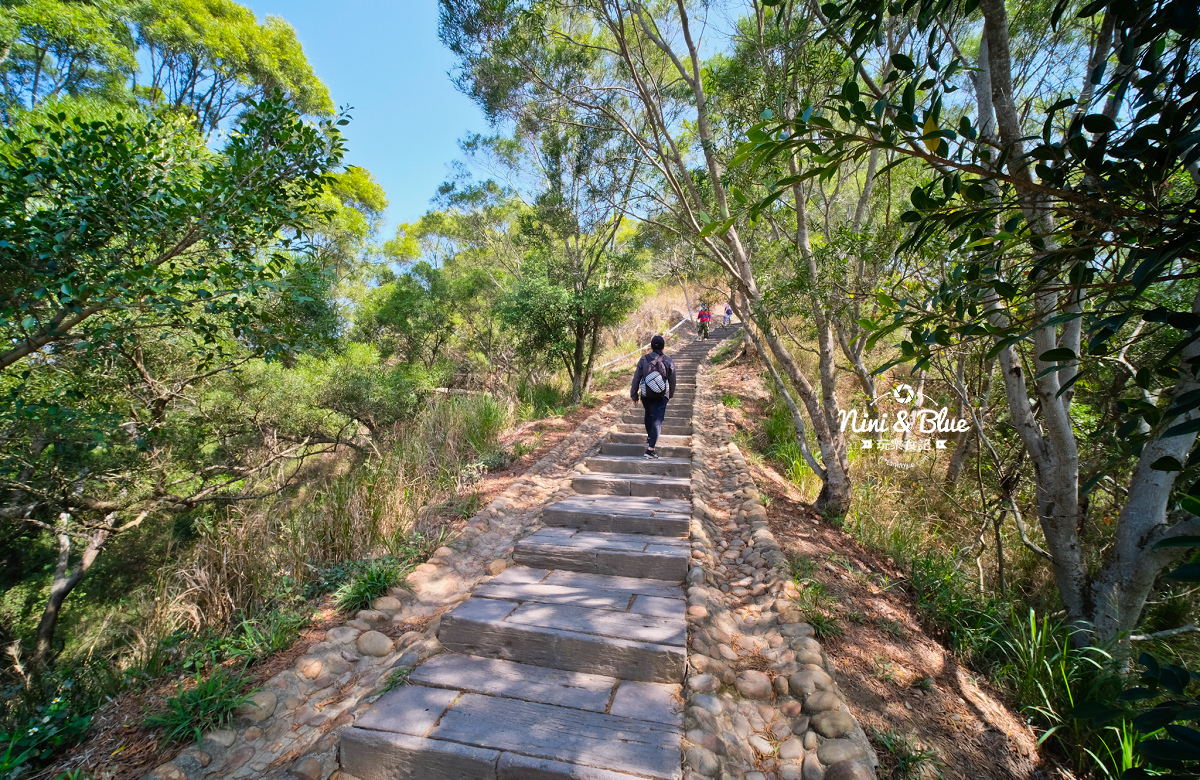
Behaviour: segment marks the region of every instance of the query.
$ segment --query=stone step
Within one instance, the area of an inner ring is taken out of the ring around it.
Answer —
[[[685,610],[684,593],[680,583],[657,579],[549,569],[515,565],[479,586],[474,595],[481,597],[514,601],[562,604],[621,612],[630,612],[683,619]]]
[[[691,414],[672,414],[668,413],[664,418],[663,425],[682,426],[692,424],[692,418]],[[621,418],[620,424],[624,424],[641,425],[644,429],[645,421],[643,412],[635,412],[633,413],[628,413]]]
[[[644,436],[641,442],[633,443],[624,443],[606,442],[601,444],[601,454],[616,456],[641,456],[645,449]],[[691,446],[683,446],[666,445],[661,443],[662,439],[667,437],[661,437],[656,446],[656,452],[663,458],[680,458],[691,459]]]
[[[661,456],[656,459],[646,459],[643,455],[621,456],[600,455],[587,458],[586,465],[592,472],[620,474],[646,474],[676,477],[691,477],[691,458],[670,458]]]
[[[454,652],[520,662],[564,670],[608,675],[636,681],[682,683],[686,661],[686,622],[678,618],[569,605],[487,598],[472,596],[442,617],[438,635],[442,645]]]
[[[687,499],[691,498],[691,480],[686,478],[651,475],[592,473],[576,476],[572,481],[572,486],[577,493],[588,495],[611,495]]]
[[[692,424],[681,425],[664,423],[661,430],[661,434],[671,436],[691,436],[692,432]],[[622,422],[617,424],[616,431],[620,433],[641,433],[644,442],[645,432],[645,428],[643,423],[628,423]]]
[[[678,699],[682,687],[672,684],[629,681],[608,676],[558,670],[501,660],[454,654],[443,654],[429,659],[410,675],[409,684],[516,699],[678,727],[682,725],[682,714]]]
[[[660,536],[687,537],[690,530],[690,502],[682,500],[623,496],[581,495],[572,496],[550,505],[543,510],[542,521],[547,526],[576,528],[582,530],[606,532],[645,534]]]
[[[572,682],[578,690],[589,692],[609,681],[604,703],[612,695],[612,713],[469,691],[471,683],[494,671],[519,684],[546,670],[531,668],[527,674],[485,666],[474,668],[461,662],[457,671],[466,677],[462,686],[445,688],[410,684],[390,690],[352,727],[343,732],[341,748],[342,769],[360,780],[463,780],[470,777],[497,780],[633,780],[638,777],[665,780],[680,779],[681,727],[675,723],[656,722],[648,717],[664,712],[664,705],[650,706],[644,700],[664,699],[663,687],[585,675]]]
[[[646,437],[644,426],[636,432],[623,432],[615,431],[609,434],[606,441],[615,444],[639,444],[644,448]],[[690,450],[691,442],[691,436],[667,435],[661,435],[656,444],[657,447],[669,446],[686,447]]]
[[[522,566],[619,576],[646,578],[682,582],[686,575],[690,556],[690,542],[676,537],[589,531],[562,527],[548,527],[539,530],[517,542],[514,549],[514,561]]]
[[[694,411],[693,407],[690,402],[686,403],[677,403],[673,400],[668,402],[664,413],[665,419],[680,418],[685,418],[690,420]],[[645,411],[644,407],[640,406],[636,407],[628,407],[625,411],[625,415],[630,417],[635,416],[640,420],[644,419]]]

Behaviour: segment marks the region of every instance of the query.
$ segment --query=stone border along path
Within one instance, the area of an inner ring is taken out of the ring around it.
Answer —
[[[867,780],[876,776],[877,756],[855,718],[850,713],[834,680],[834,669],[793,600],[796,586],[783,570],[786,560],[768,526],[765,508],[741,452],[735,447],[722,403],[708,378],[714,369],[703,364],[698,379],[692,473],[691,566],[687,576],[688,617],[691,628],[685,719],[684,760],[687,780],[743,778],[749,780]]]

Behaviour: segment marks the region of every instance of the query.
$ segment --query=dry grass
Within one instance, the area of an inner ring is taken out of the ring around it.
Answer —
[[[182,630],[195,634],[207,628],[226,626],[240,617],[295,598],[323,567],[389,554],[407,560],[448,521],[437,510],[458,496],[472,493],[485,470],[478,460],[496,444],[512,413],[487,396],[453,396],[433,399],[418,417],[394,431],[381,455],[351,464],[299,495],[231,509],[223,516],[198,524],[195,539],[174,565],[164,569],[143,599],[144,607],[136,611],[137,623],[112,626],[111,645],[125,645],[115,664],[124,667],[141,667],[150,663],[163,640]]]

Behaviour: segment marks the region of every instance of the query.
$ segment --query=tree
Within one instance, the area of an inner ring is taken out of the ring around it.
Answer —
[[[360,308],[353,335],[356,340],[380,345],[384,359],[397,355],[409,364],[418,364],[428,372],[445,359],[444,349],[454,332],[457,305],[451,283],[445,272],[420,260],[391,281],[383,284],[368,293]]]
[[[525,115],[512,138],[473,136],[463,143],[464,151],[506,177],[507,182],[447,187],[446,194],[453,202],[472,207],[459,216],[484,229],[473,242],[498,264],[506,279],[492,278],[503,292],[497,304],[502,318],[517,338],[523,355],[539,363],[559,362],[571,379],[573,400],[578,404],[589,389],[601,330],[620,321],[635,306],[636,274],[641,257],[626,244],[633,231],[627,219],[631,189],[639,166],[630,163],[628,139],[613,126],[591,123],[549,98],[541,103],[536,114]]]
[[[551,99],[590,121],[620,130],[645,173],[630,186],[645,215],[702,253],[726,274],[744,305],[741,315],[757,322],[765,350],[778,362],[805,409],[819,449],[816,456],[810,453],[801,412],[795,412],[798,441],[823,485],[817,506],[833,514],[844,514],[852,498],[845,438],[839,429],[834,354],[837,348],[830,325],[820,317],[821,367],[815,382],[804,372],[778,332],[755,268],[753,245],[746,241],[734,210],[741,192],[731,185],[718,134],[719,125],[691,9],[684,1],[652,7],[630,0],[590,0],[581,4],[539,0],[523,3],[453,2],[442,0],[439,30],[443,41],[459,57],[460,85],[492,116],[518,120]],[[797,241],[806,247],[805,197],[801,192],[795,212]]]
[[[164,108],[190,116],[205,133],[210,133],[254,101],[260,101],[279,90],[289,97],[303,114],[331,115],[334,108],[325,87],[312,71],[290,25],[275,16],[258,23],[252,11],[231,0],[138,0],[126,3],[64,2],[60,0],[24,0],[0,8],[0,40],[8,56],[0,65],[7,120],[12,121],[21,111],[68,97],[94,97],[131,108],[139,104],[151,110]]]
[[[921,162],[927,180],[912,190],[908,247],[941,241],[954,261],[947,278],[890,305],[873,338],[907,329],[901,357],[925,366],[945,347],[982,341],[998,361],[1012,423],[1034,466],[1039,519],[1060,596],[1080,642],[1106,644],[1129,636],[1158,580],[1199,528],[1195,436],[1200,427],[1200,383],[1197,379],[1200,302],[1194,277],[1199,146],[1193,130],[1200,117],[1200,92],[1193,53],[1200,27],[1196,6],[1167,0],[1054,6],[1051,22],[1056,40],[1080,81],[1071,85],[1059,71],[1037,84],[1039,101],[1023,102],[1016,54],[1024,30],[1000,0],[981,1],[982,30],[970,6],[951,1],[894,5],[858,0],[827,8],[826,36],[850,53],[880,39],[891,19],[918,28],[910,50],[890,55],[896,70],[881,83],[871,78],[856,53],[858,72],[841,86],[833,112],[812,111],[785,125],[772,123],[753,136],[745,151],[750,159],[797,152],[810,161],[797,180],[826,176],[844,162],[881,149]],[[1087,518],[1095,487],[1114,474],[1127,482],[1110,500],[1120,516],[1111,537],[1094,531]],[[1080,401],[1099,404],[1101,413],[1093,431],[1080,431],[1074,415]],[[951,94],[965,86],[975,93],[974,105],[955,105]],[[1081,449],[1098,449],[1088,474],[1081,471]],[[967,57],[971,37],[979,34],[976,57]]]
[[[339,164],[344,150],[336,119],[308,124],[288,101],[279,97],[250,105],[223,149],[210,150],[192,125],[169,118],[88,122],[54,114],[46,124],[4,131],[0,185],[0,324],[5,346],[0,355],[0,385],[8,398],[0,418],[6,444],[0,476],[7,497],[3,514],[56,534],[61,558],[37,638],[36,660],[44,663],[51,651],[59,609],[110,536],[134,528],[155,509],[185,509],[207,501],[226,500],[272,464],[302,454],[306,445],[271,447],[251,464],[233,453],[225,463],[179,479],[143,479],[144,470],[123,471],[130,459],[153,462],[171,450],[162,430],[173,400],[189,387],[255,355],[281,354],[303,337],[286,302],[301,303],[311,272],[291,254],[318,206],[328,173]],[[94,372],[105,377],[123,357],[150,396],[129,421],[124,398],[88,382]],[[156,339],[181,350],[191,367],[167,383],[153,377],[145,355]],[[70,548],[75,540],[85,545],[81,562],[70,567]]]

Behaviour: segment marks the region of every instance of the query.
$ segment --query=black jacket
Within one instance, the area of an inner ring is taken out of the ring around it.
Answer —
[[[631,385],[631,399],[635,401],[639,399],[640,384],[643,378],[653,371],[649,366],[648,358],[656,353],[652,352],[642,356],[637,364]],[[661,353],[657,353],[665,367],[667,376],[668,390],[667,398],[673,397],[676,387],[676,377],[674,365],[671,359]]]

